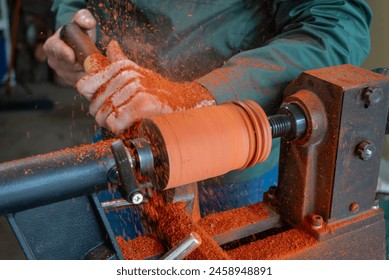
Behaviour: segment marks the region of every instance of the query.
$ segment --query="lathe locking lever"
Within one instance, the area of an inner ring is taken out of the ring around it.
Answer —
[[[127,149],[121,140],[117,140],[111,144],[111,149],[114,156],[117,171],[118,175],[119,190],[123,198],[130,202],[134,204],[138,204],[142,203],[143,199],[143,195],[135,174],[133,169],[135,164],[129,153]]]

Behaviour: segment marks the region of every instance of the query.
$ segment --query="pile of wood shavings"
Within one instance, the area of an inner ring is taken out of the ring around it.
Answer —
[[[219,213],[209,215],[203,218],[199,221],[199,225],[209,234],[213,236],[219,234],[235,229],[243,227],[258,222],[267,218],[269,214],[266,210],[262,208],[263,203],[256,203],[256,204],[234,209],[227,211]]]
[[[149,236],[141,236],[129,241],[124,240],[121,236],[115,238],[116,239],[122,252],[123,256],[127,260],[141,260],[156,256],[164,253],[164,249],[159,241]]]
[[[164,203],[160,196],[154,196],[145,206],[145,213],[156,226],[156,228],[159,232],[159,235],[164,237],[163,243],[164,241],[170,248],[174,246],[192,232],[198,233],[201,237],[202,241],[201,245],[190,254],[186,259],[203,260],[224,260],[230,258],[215,241],[198,225],[193,222],[184,209],[185,203],[180,202],[176,203]]]
[[[313,246],[318,242],[315,238],[304,232],[298,229],[294,229],[260,240],[241,246],[228,252],[232,259],[241,260],[255,260],[262,259],[271,260],[286,259],[295,254]]]

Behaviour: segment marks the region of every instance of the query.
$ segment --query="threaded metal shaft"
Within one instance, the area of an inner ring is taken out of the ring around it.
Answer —
[[[283,137],[287,135],[291,130],[292,128],[292,124],[290,118],[286,115],[281,114],[277,114],[268,117],[269,122],[271,127],[272,137],[274,138]]]

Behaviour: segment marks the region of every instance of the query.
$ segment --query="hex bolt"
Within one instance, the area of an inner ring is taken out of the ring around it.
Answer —
[[[356,152],[356,153],[360,159],[365,161],[371,159],[375,153],[376,149],[374,144],[372,142],[368,141],[363,141],[357,145]]]
[[[357,213],[359,211],[359,207],[360,207],[358,203],[352,203],[349,208],[349,211],[352,213]]]
[[[323,225],[323,217],[319,215],[313,215],[312,218],[312,227],[318,229],[322,227]]]
[[[370,88],[366,88],[362,94],[362,98],[365,104],[365,108],[367,108],[370,106],[376,105],[377,104],[382,100],[383,92],[382,88],[376,88],[378,87],[372,88],[374,87],[368,87]]]

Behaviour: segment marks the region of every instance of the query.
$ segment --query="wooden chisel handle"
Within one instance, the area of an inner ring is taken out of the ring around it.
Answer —
[[[103,55],[100,52],[85,30],[81,28],[77,23],[71,22],[62,27],[60,35],[60,38],[71,47],[74,51],[76,55],[77,61],[82,65],[84,69],[87,73],[100,70],[101,69],[109,64],[108,59]]]

